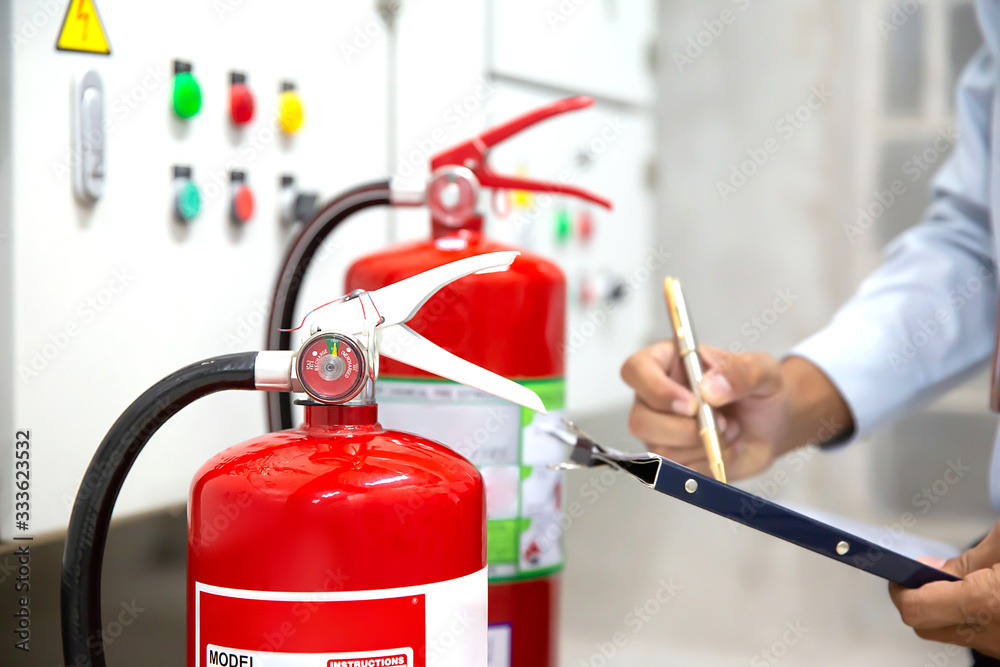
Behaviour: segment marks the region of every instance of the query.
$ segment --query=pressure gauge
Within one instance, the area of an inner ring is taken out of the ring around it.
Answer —
[[[353,339],[345,335],[333,333],[319,333],[305,342],[298,356],[297,365],[297,374],[299,382],[306,393],[318,402],[330,404],[344,403],[356,397],[364,388],[366,379],[366,370],[363,351]]]

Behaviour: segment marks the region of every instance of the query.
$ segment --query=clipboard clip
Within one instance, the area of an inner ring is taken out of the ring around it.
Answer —
[[[654,487],[662,459],[655,455],[648,453],[631,454],[601,445],[569,420],[562,419],[562,428],[554,424],[546,424],[542,427],[551,435],[572,448],[568,461],[548,466],[557,470],[573,470],[603,466],[608,466],[628,474],[647,486]]]

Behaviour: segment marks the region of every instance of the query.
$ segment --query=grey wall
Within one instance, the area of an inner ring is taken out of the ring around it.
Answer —
[[[851,20],[853,3],[792,0],[739,4],[730,0],[662,2],[659,95],[660,235],[675,254],[674,270],[686,284],[702,340],[723,348],[738,343],[778,354],[823,324],[836,304],[849,292],[853,279],[843,271],[851,249],[839,223],[850,209],[851,141],[854,101],[854,43],[844,26]],[[749,159],[747,151],[758,151],[770,137],[778,148],[736,192],[721,196],[717,183],[731,180],[732,169]],[[692,63],[676,64],[675,55],[692,53],[689,39],[706,41],[704,21],[717,20],[724,10],[734,18]],[[833,96],[796,129],[782,120],[806,101],[812,88],[822,86]],[[772,324],[758,327],[751,320],[770,308],[779,290],[791,290],[795,300],[789,311]]]
[[[902,158],[882,151],[891,135],[880,116],[886,90],[881,60],[889,40],[878,34],[877,21],[887,3],[876,0],[663,0],[660,4],[658,119],[659,236],[673,254],[669,271],[682,279],[701,342],[727,348],[734,344],[778,355],[825,324],[878,259],[879,248],[894,232],[916,222],[926,195],[918,185],[911,188],[914,198],[894,210],[902,218],[852,244],[842,227],[872,192],[880,175]],[[917,639],[900,621],[882,582],[649,492],[629,478],[606,483],[591,472],[570,474],[567,503],[579,502],[584,512],[567,530],[569,562],[565,576],[564,665],[597,665],[608,651],[610,665],[935,664],[943,647]],[[963,545],[994,523],[983,503],[993,421],[968,405],[984,399],[982,383],[950,398],[938,412],[926,411],[875,439],[839,451],[779,462],[772,470],[740,486],[779,501],[805,503],[889,529],[912,507],[912,494],[941,478],[944,462],[958,450],[977,467],[907,531]],[[717,185],[771,137],[778,149],[724,202]],[[577,415],[580,424],[608,441],[639,448],[626,434],[625,414]],[[777,123],[804,103],[815,86],[825,86],[833,95],[790,133]],[[663,581],[673,581],[680,590],[665,604],[653,603]],[[679,68],[675,60],[701,32],[704,46]],[[786,313],[769,312],[780,290],[794,297]],[[791,643],[782,639],[789,624],[807,629]],[[655,300],[661,333],[669,330],[661,300]],[[969,664],[967,654],[943,658],[949,666]],[[655,611],[640,623],[634,610],[647,604]],[[929,69],[947,72],[949,50],[943,49],[941,62]],[[714,23],[727,10],[729,24]],[[705,36],[707,20],[718,34]],[[937,7],[935,21],[948,13]]]

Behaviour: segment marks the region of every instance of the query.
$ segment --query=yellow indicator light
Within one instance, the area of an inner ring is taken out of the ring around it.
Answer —
[[[304,114],[302,102],[300,97],[295,90],[286,90],[280,93],[278,100],[278,113],[280,125],[283,131],[290,134],[295,133],[302,127]]]
[[[533,200],[533,193],[525,190],[515,190],[511,192],[511,201],[513,208],[523,210],[531,207]],[[525,178],[529,175],[529,169],[524,165],[520,165],[516,168],[515,173],[518,177]]]

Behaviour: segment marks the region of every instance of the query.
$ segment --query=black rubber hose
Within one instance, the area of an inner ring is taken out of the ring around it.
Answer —
[[[390,181],[384,180],[359,186],[342,193],[323,207],[302,229],[293,241],[287,253],[279,274],[269,312],[266,345],[267,350],[290,350],[292,336],[291,332],[279,330],[291,328],[297,302],[303,280],[315,253],[324,240],[343,222],[353,214],[370,207],[391,205]],[[268,392],[266,398],[269,429],[274,431],[292,428],[292,401],[289,393]]]
[[[168,376],[149,389],[130,405],[110,429],[90,462],[75,500],[69,524],[62,565],[61,604],[64,664],[75,667],[105,667],[101,612],[101,569],[106,540],[114,506],[126,476],[148,440],[166,421],[188,404],[204,396],[223,390],[251,390],[255,389],[254,370],[257,351],[214,357],[188,366]]]

